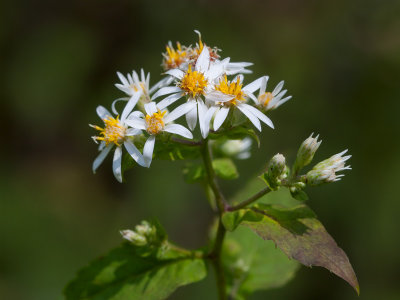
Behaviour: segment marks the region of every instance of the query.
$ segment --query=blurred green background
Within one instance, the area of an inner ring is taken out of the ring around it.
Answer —
[[[353,168],[340,183],[307,190],[311,199],[308,203],[317,213],[327,229],[349,256],[361,285],[361,299],[400,299],[400,260],[398,174],[400,167],[399,149],[400,75],[400,2],[390,0],[338,1],[210,1],[206,0],[188,1],[93,1],[17,1],[0,2],[0,105],[1,115],[0,232],[0,299],[62,299],[61,290],[81,266],[122,242],[118,230],[132,227],[142,219],[157,216],[173,240],[187,247],[195,248],[204,244],[212,215],[200,187],[185,184],[181,175],[182,162],[153,161],[151,169],[135,168],[127,174],[127,184],[119,184],[113,177],[109,158],[94,177],[90,166],[96,154],[96,146],[89,138],[94,133],[87,123],[98,123],[95,107],[100,104],[107,106],[122,94],[112,85],[118,81],[116,71],[126,73],[142,67],[152,73],[152,84],[161,77],[161,54],[168,40],[191,44],[198,39],[192,29],[201,30],[205,43],[223,49],[222,55],[231,57],[233,61],[251,61],[255,64],[247,82],[267,73],[273,86],[283,79],[293,99],[270,115],[277,129],[271,130],[264,125],[261,149],[253,149],[253,158],[237,163],[242,174],[238,180],[224,184],[227,195],[231,195],[250,178],[255,176],[272,155],[279,152],[292,160],[300,143],[312,132],[318,132],[324,140],[315,160],[321,160],[348,147],[353,156],[350,162]],[[303,267],[285,288],[256,293],[251,299],[357,299],[356,293],[346,283],[324,269]],[[178,290],[170,299],[215,299],[214,281],[210,279]]]

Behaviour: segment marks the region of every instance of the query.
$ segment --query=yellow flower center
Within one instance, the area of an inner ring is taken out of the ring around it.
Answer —
[[[244,101],[245,94],[242,90],[242,84],[240,83],[240,79],[238,75],[236,82],[234,81],[230,82],[227,80],[227,76],[225,75],[223,79],[221,79],[219,83],[215,88],[216,90],[220,91],[225,94],[234,96],[235,97],[231,100],[226,102],[222,102],[219,104],[222,104],[226,106],[230,106],[232,105],[236,106],[238,103],[238,101]]]
[[[118,146],[124,141],[126,131],[126,127],[122,125],[118,118],[114,118],[110,116],[106,119],[103,119],[103,120],[105,124],[105,128],[102,128],[98,126],[96,126],[90,125],[95,129],[100,131],[100,136],[95,136],[94,139],[100,141],[104,141],[108,147],[109,143],[113,143]]]
[[[205,78],[203,73],[196,71],[192,71],[191,65],[190,64],[186,73],[179,84],[177,85],[186,93],[184,94],[188,95],[193,98],[199,95],[204,95],[206,86],[207,86],[208,82]]]
[[[167,70],[177,68],[184,62],[185,62],[188,56],[188,55],[187,51],[183,50],[180,43],[178,41],[177,43],[177,50],[173,49],[175,48],[171,46],[166,46],[166,51],[168,51],[162,55],[164,56],[163,63],[164,69]]]
[[[161,132],[164,128],[164,123],[163,118],[166,113],[166,111],[161,112],[159,109],[158,112],[157,112],[152,115],[146,115],[145,119],[146,125],[146,129],[149,134],[154,135],[155,135]]]
[[[268,104],[273,98],[274,97],[272,93],[271,92],[267,92],[263,94],[258,97],[259,102],[262,106],[266,107]]]

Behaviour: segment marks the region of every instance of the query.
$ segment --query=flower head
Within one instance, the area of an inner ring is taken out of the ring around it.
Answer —
[[[254,100],[255,104],[262,108],[264,110],[273,110],[277,108],[292,98],[292,96],[288,96],[283,98],[288,90],[282,90],[284,83],[284,81],[279,82],[272,92],[266,91],[268,79],[268,76],[264,76],[261,83],[258,96],[257,98],[251,97]]]
[[[171,42],[170,41],[166,47],[166,52],[162,54],[163,56],[163,60],[162,65],[164,69],[164,70],[168,70],[172,69],[179,68],[185,63],[187,62],[190,54],[190,49],[185,48],[187,47],[182,47],[180,43],[178,42],[176,43],[177,47],[177,49],[174,48]]]
[[[178,82],[178,87],[183,91],[185,95],[189,96],[191,98],[195,98],[199,96],[203,96],[205,94],[208,83],[207,79],[204,76],[204,74],[198,71],[192,71],[192,68],[190,64],[189,66],[183,77],[179,83]]]
[[[104,160],[113,147],[116,146],[113,159],[113,171],[116,178],[119,182],[122,182],[122,173],[121,169],[122,153],[122,144],[134,160],[140,165],[144,166],[144,160],[142,155],[131,140],[131,136],[140,134],[141,130],[127,127],[129,126],[125,122],[125,118],[121,118],[120,121],[118,117],[113,117],[109,111],[102,106],[98,106],[96,110],[98,115],[104,122],[104,128],[96,125],[89,125],[100,132],[99,135],[92,137],[95,142],[101,141],[99,149],[100,153],[93,162],[93,171],[94,173]]]

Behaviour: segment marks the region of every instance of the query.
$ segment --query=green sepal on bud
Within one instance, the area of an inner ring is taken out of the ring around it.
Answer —
[[[319,135],[318,135],[314,138],[312,133],[301,145],[298,151],[297,155],[296,160],[293,167],[293,176],[297,176],[300,170],[309,164],[310,164],[314,156],[322,141],[318,141],[318,139]]]
[[[288,169],[286,165],[285,157],[281,154],[278,153],[270,160],[267,166],[267,170],[266,171],[261,177],[267,184],[271,190],[277,190],[278,188],[281,184],[283,179],[287,178]]]

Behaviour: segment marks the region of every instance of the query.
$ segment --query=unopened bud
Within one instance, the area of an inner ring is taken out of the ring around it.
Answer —
[[[304,167],[311,163],[312,160],[314,156],[322,141],[318,141],[318,139],[319,135],[318,135],[314,138],[312,133],[302,144],[299,149],[297,155],[293,170],[293,173],[296,174]]]
[[[278,153],[272,158],[268,164],[268,174],[269,172],[271,178],[279,178],[284,174],[286,167],[285,161],[285,157],[281,154]]]
[[[138,225],[135,227],[135,231],[139,234],[143,236],[148,236],[153,234],[155,230],[150,224],[150,223],[146,221],[142,221],[140,225]]]
[[[351,166],[345,166],[345,162],[351,157],[351,155],[343,156],[348,150],[343,151],[343,152],[336,154],[329,158],[315,165],[313,169],[307,173],[307,183],[311,185],[319,185],[324,183],[328,183],[338,181],[345,175],[343,174],[337,175],[336,173],[340,171],[351,169]]]
[[[131,230],[122,230],[120,232],[123,238],[127,240],[137,246],[143,246],[147,244],[147,241],[145,237]]]

